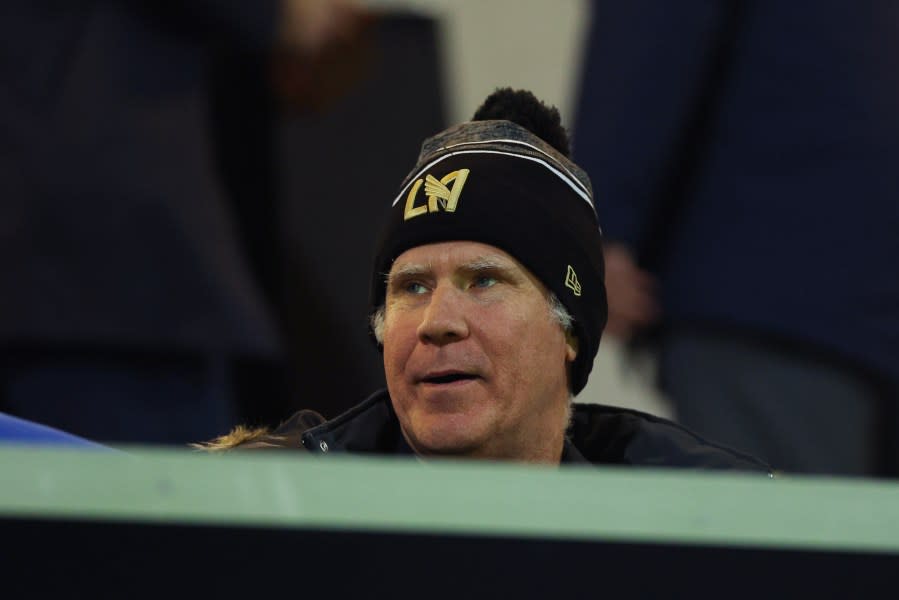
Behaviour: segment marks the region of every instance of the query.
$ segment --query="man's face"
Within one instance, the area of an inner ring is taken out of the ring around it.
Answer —
[[[388,278],[383,343],[387,385],[404,434],[412,447],[422,455],[448,455],[550,462],[559,461],[568,411],[567,367],[576,354],[560,325],[551,315],[545,287],[516,259],[496,247],[469,241],[455,241],[418,246],[401,254],[394,262]]]

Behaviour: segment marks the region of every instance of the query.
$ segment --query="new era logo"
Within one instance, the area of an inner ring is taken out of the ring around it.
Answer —
[[[581,296],[582,290],[581,284],[578,280],[576,273],[572,267],[568,264],[565,280],[565,286],[572,290],[575,296]]]

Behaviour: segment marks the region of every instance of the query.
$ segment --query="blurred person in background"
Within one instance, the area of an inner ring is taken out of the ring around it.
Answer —
[[[278,361],[281,348],[278,329],[248,267],[213,161],[208,118],[207,59],[216,47],[239,47],[264,53],[278,47],[306,60],[354,33],[360,12],[347,0],[258,0],[250,2],[191,0],[172,5],[134,0],[9,0],[0,9],[0,283],[0,409],[4,411],[97,440],[178,444],[217,432],[235,421],[234,368],[242,360]]]
[[[786,471],[899,476],[899,271],[899,4],[890,0],[759,1],[651,0],[615,2],[595,1],[573,144],[576,159],[592,177],[604,234],[610,334],[629,341],[652,337],[658,343],[661,386],[672,400],[679,421],[701,434],[749,451]]]

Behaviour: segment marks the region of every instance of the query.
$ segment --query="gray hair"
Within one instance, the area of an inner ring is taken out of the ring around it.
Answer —
[[[553,292],[547,292],[547,298],[551,318],[557,322],[567,334],[573,334],[573,328],[574,320],[570,313]],[[370,323],[371,329],[378,343],[383,345],[383,338],[385,322],[385,305],[381,304],[370,317]]]

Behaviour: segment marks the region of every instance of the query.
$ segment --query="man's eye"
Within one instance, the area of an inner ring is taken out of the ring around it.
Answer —
[[[405,291],[412,294],[417,294],[415,295],[426,293],[427,289],[424,285],[418,282],[410,282],[405,285]]]
[[[490,276],[479,276],[474,279],[473,283],[473,287],[484,288],[488,288],[492,286],[497,283],[497,278]]]

